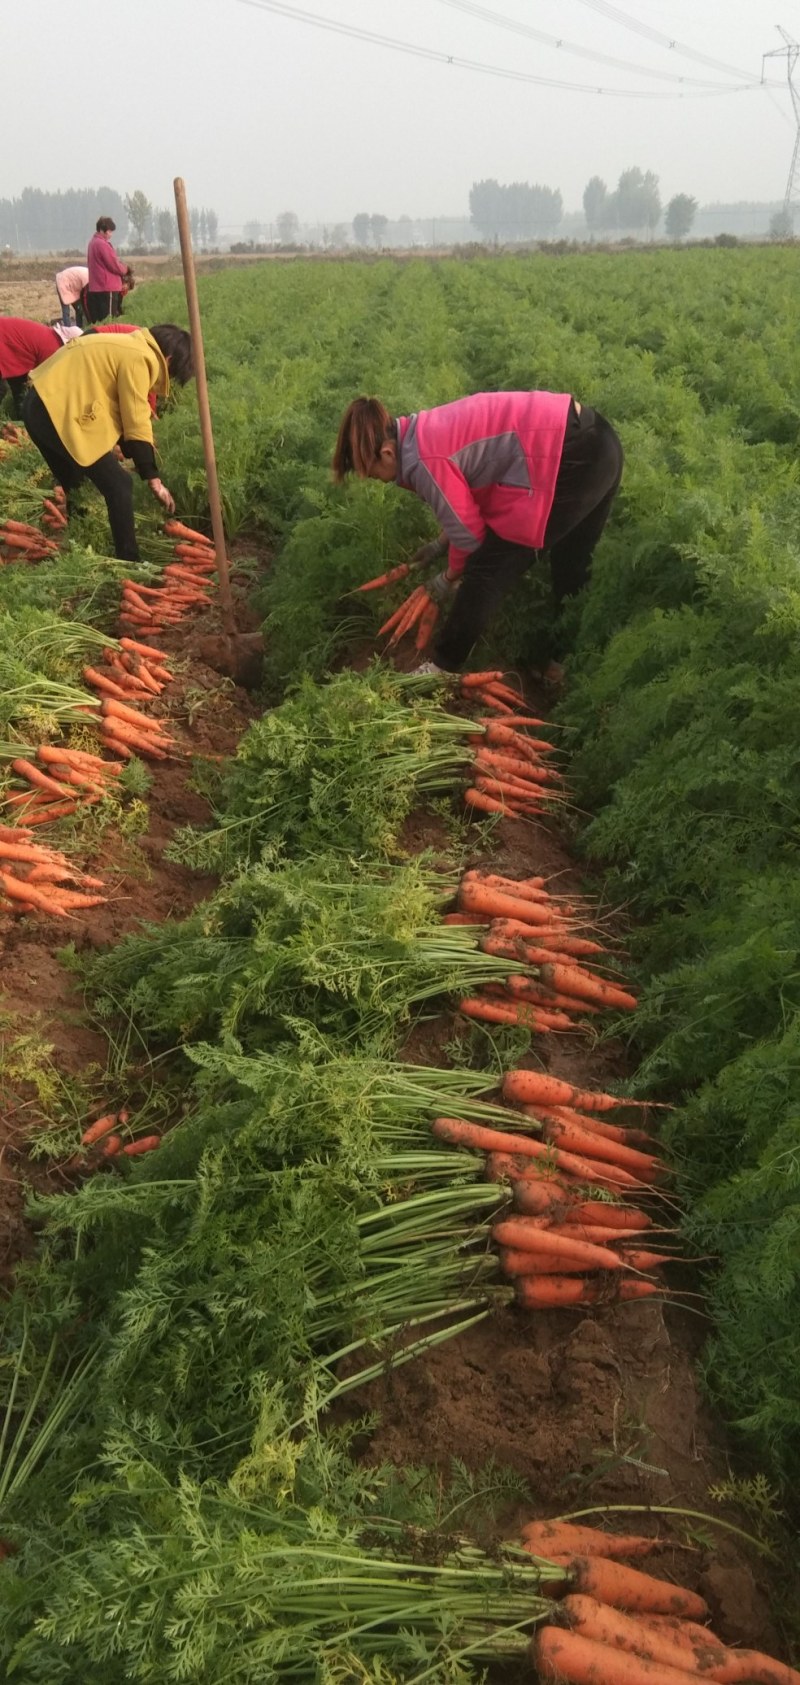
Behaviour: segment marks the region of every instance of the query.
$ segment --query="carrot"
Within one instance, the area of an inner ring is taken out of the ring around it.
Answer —
[[[715,1664],[723,1664],[731,1653],[706,1628],[693,1627],[692,1636],[677,1623],[664,1618],[651,1618],[633,1617],[581,1594],[571,1594],[563,1599],[559,1614],[568,1621],[570,1629],[578,1631],[582,1636],[653,1661],[699,1673],[704,1672]]]
[[[71,816],[77,811],[78,803],[74,799],[60,803],[54,802],[47,807],[43,807],[28,816],[27,822],[30,826],[43,824]],[[89,805],[96,799],[92,796],[88,796],[85,800],[85,804]]]
[[[123,1146],[122,1151],[123,1155],[133,1157],[155,1150],[161,1143],[161,1136],[153,1134],[138,1139]]]
[[[584,1269],[605,1269],[616,1270],[626,1267],[619,1255],[609,1248],[585,1242],[565,1240],[551,1229],[538,1227],[533,1220],[523,1217],[503,1218],[492,1227],[492,1238],[497,1244],[556,1258],[567,1258],[580,1263]]]
[[[502,676],[498,677],[490,674],[487,677],[483,686],[488,692],[507,702],[520,706],[524,700],[521,691],[509,686],[503,681]]]
[[[531,977],[512,974],[507,978],[504,986],[510,996],[524,1000],[528,1000],[544,1007],[559,1008],[567,1012],[595,1014],[601,1009],[583,1002],[578,1003],[574,998],[553,993],[539,984],[532,981]]]
[[[388,570],[382,574],[368,581],[356,588],[358,592],[370,591],[390,584],[402,578],[406,577],[410,570],[408,563],[402,563]]]
[[[174,555],[188,559],[209,560],[214,564],[216,560],[216,552],[210,539],[189,542],[178,542],[173,547]]]
[[[471,698],[478,702],[482,708],[493,710],[504,718],[513,714],[514,709],[504,702],[494,698],[488,690],[476,689],[471,692]]]
[[[538,728],[549,725],[547,721],[534,716],[517,714],[509,717],[504,717],[501,723],[490,718],[484,719],[476,718],[475,725],[488,727],[500,724],[505,728],[509,728],[517,731],[527,727],[532,728]],[[471,742],[480,742],[480,737],[470,738]],[[553,749],[554,745],[547,743],[548,748]],[[527,742],[532,740],[522,739]]]
[[[548,1225],[552,1231],[560,1235],[565,1239],[581,1239],[592,1243],[617,1247],[622,1243],[636,1237],[641,1231],[592,1224],[575,1220],[570,1215],[567,1220],[562,1222],[550,1221]],[[640,1268],[633,1260],[633,1253],[629,1251],[621,1251],[620,1256],[634,1268]]]
[[[629,1654],[618,1648],[586,1638],[577,1633],[546,1625],[538,1631],[531,1642],[530,1654],[540,1680],[568,1681],[572,1685],[689,1685],[698,1678],[694,1669],[676,1667]]]
[[[207,546],[210,542],[207,536],[187,526],[178,519],[171,518],[164,523],[164,531],[167,536],[195,543],[200,543]]]
[[[521,817],[514,807],[489,795],[474,787],[468,787],[464,794],[465,805],[488,814],[497,814],[507,817]]]
[[[39,845],[20,841],[8,842],[5,835],[0,840],[0,858],[18,862],[51,864],[59,860],[59,856],[55,851],[43,848]]]
[[[622,1256],[626,1259],[632,1268],[644,1274],[650,1274],[667,1264],[675,1262],[675,1257],[635,1248],[629,1248],[623,1252]]]
[[[87,895],[81,892],[66,890],[54,886],[50,892],[52,900],[62,907],[69,910],[86,909],[107,903],[108,897],[103,895]]]
[[[635,996],[610,983],[586,972],[580,966],[554,965],[548,968],[550,974],[544,979],[561,992],[574,995],[624,1010],[635,1010],[638,1004]]]
[[[63,908],[55,904],[46,892],[24,883],[13,875],[0,870],[0,884],[8,899],[25,902],[36,910],[66,918],[67,914]]]
[[[442,916],[442,923],[449,926],[465,926],[477,929],[484,929],[488,927],[479,920],[468,914],[457,912],[453,912]]]
[[[589,1554],[595,1557],[622,1558],[647,1555],[660,1547],[662,1540],[636,1535],[619,1535],[586,1525],[554,1519],[532,1521],[521,1528],[521,1536],[525,1549],[538,1556],[548,1558],[554,1553],[561,1556],[579,1553]]]
[[[153,665],[149,670],[152,676],[162,685],[173,682],[174,676],[172,672],[162,665]]]
[[[633,1612],[677,1615],[695,1621],[701,1621],[708,1617],[709,1611],[704,1599],[695,1592],[630,1568],[591,1555],[579,1555],[567,1563],[571,1581],[577,1590],[584,1592],[613,1607]]]
[[[57,749],[48,745],[40,745],[37,751],[37,757],[45,763],[72,765],[96,772],[101,776],[114,776],[121,770],[100,757],[89,752],[76,750],[66,747]]]
[[[475,787],[485,794],[492,795],[499,797],[507,796],[519,805],[536,805],[540,799],[531,791],[531,787],[523,784],[519,781],[508,775],[502,780],[479,772],[474,776]]]
[[[397,625],[404,615],[407,605],[405,601],[383,624],[378,631],[377,636],[380,637],[392,630]]]
[[[116,684],[101,673],[88,666],[83,668],[83,678],[94,688],[121,701],[125,701],[125,692]]]
[[[439,606],[432,598],[424,608],[419,620],[415,640],[415,648],[419,651],[423,650],[427,644],[434,629],[439,613]]]
[[[574,1216],[571,1220],[588,1223],[603,1227],[622,1228],[634,1232],[652,1227],[653,1219],[646,1213],[636,1208],[598,1200],[588,1200],[578,1204],[574,1209]]]
[[[12,532],[24,537],[31,538],[37,541],[40,540],[41,536],[37,529],[30,524],[21,522],[11,518],[5,518],[0,525],[0,532],[4,533]]]
[[[714,1662],[707,1672],[707,1677],[721,1685],[736,1685],[740,1682],[751,1682],[755,1685],[800,1685],[800,1673],[766,1655],[750,1650],[738,1650],[728,1649],[726,1659],[719,1664]]]
[[[545,879],[541,877],[521,880],[517,880],[498,874],[472,868],[463,873],[461,882],[474,883],[517,895],[526,899],[547,900],[551,899],[545,887]]]
[[[163,663],[168,659],[166,653],[151,646],[140,643],[123,636],[119,641],[122,648],[136,655]]]
[[[515,1201],[518,1188],[526,1194],[530,1194],[530,1214],[553,1208],[557,1212],[568,1211],[579,1196],[555,1170],[546,1164],[516,1154],[503,1151],[490,1151],[486,1164],[486,1176],[489,1181],[508,1180],[512,1182]],[[520,1203],[519,1210],[525,1209]]]
[[[103,1149],[103,1157],[106,1158],[117,1155],[121,1149],[122,1143],[121,1137],[116,1133],[108,1136]]]
[[[529,939],[533,939],[536,931],[529,927],[552,923],[553,915],[551,909],[544,907],[541,903],[512,896],[476,883],[462,881],[458,893],[458,903],[461,910],[478,913],[493,920],[509,920],[515,925],[523,925]],[[498,930],[497,934],[510,934]]]
[[[655,1295],[661,1291],[658,1285],[632,1277],[626,1280],[607,1277],[599,1282],[584,1281],[565,1275],[539,1279],[535,1277],[520,1277],[515,1284],[515,1295],[518,1303],[524,1309],[565,1308],[591,1306],[617,1300],[636,1300]]]
[[[32,763],[22,758],[17,758],[12,763],[12,769],[34,787],[60,798],[64,796],[66,792],[61,784],[43,772]]]
[[[571,1022],[564,1014],[548,1013],[534,1004],[521,1001],[507,1004],[501,1001],[472,997],[459,1000],[459,1012],[475,1020],[545,1031],[571,1028]]]
[[[142,754],[155,759],[168,759],[168,750],[160,745],[173,743],[171,739],[158,737],[153,733],[140,732],[121,718],[108,722],[105,740],[118,751],[118,743],[137,750]]]
[[[568,1175],[602,1188],[619,1192],[621,1187],[629,1186],[641,1188],[641,1184],[624,1170],[609,1166],[602,1167],[576,1156],[548,1146],[540,1141],[488,1128],[459,1119],[439,1118],[434,1121],[432,1132],[452,1145],[462,1145],[477,1150],[517,1153],[524,1157],[541,1159]]]
[[[568,1252],[557,1258],[529,1250],[500,1247],[498,1251],[498,1259],[502,1273],[513,1281],[554,1277],[585,1277],[587,1268],[585,1263]]]
[[[507,722],[489,721],[485,727],[484,733],[485,741],[490,747],[507,748],[511,751],[513,756],[518,756],[535,761],[539,752],[544,753],[554,753],[554,746],[546,740],[525,737]]]
[[[132,752],[131,748],[117,739],[110,732],[101,732],[101,740],[106,747],[116,754],[128,759],[132,758]]]
[[[643,1106],[649,1103],[611,1095],[601,1092],[582,1091],[561,1080],[541,1072],[518,1069],[506,1073],[502,1085],[504,1098],[513,1102],[536,1104],[538,1100],[545,1104],[574,1106],[579,1110],[592,1110],[601,1111],[612,1110],[619,1106]]]
[[[81,1145],[93,1145],[114,1128],[118,1121],[118,1114],[107,1114],[98,1119],[85,1130],[81,1137]]]
[[[659,1145],[655,1138],[645,1132],[629,1126],[615,1125],[565,1106],[539,1106],[529,1107],[524,1105],[519,1108],[527,1115],[540,1121],[544,1118],[554,1118],[574,1125],[589,1131],[593,1134],[624,1145],[633,1145],[647,1149]]]
[[[633,1174],[646,1181],[656,1179],[664,1174],[667,1168],[663,1161],[651,1154],[646,1154],[615,1141],[611,1141],[586,1129],[558,1120],[547,1120],[543,1126],[543,1137],[559,1147],[626,1168]]]
[[[502,681],[503,676],[501,672],[490,672],[486,672],[462,674],[460,678],[460,685],[462,689],[468,691],[475,687],[481,687],[487,683],[495,681]]]
[[[520,756],[508,754],[499,751],[481,747],[476,752],[474,759],[477,768],[493,773],[508,773],[527,783],[540,783],[544,775],[544,769]]]
[[[161,734],[163,730],[160,720],[147,717],[123,703],[110,699],[101,704],[101,713],[104,719],[120,720],[141,730]]]

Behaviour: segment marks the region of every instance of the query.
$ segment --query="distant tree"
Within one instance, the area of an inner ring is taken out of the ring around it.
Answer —
[[[669,240],[680,240],[686,237],[691,230],[698,208],[697,200],[686,194],[677,194],[668,203],[665,215],[665,230]]]
[[[170,210],[165,208],[156,213],[156,235],[158,244],[171,251],[175,244],[177,229],[175,216]]]
[[[84,251],[98,217],[109,214],[117,224],[117,239],[124,244],[128,231],[128,217],[120,194],[106,185],[95,189],[75,189],[54,193],[26,188],[17,199],[0,199],[0,247],[9,245],[19,252],[46,251]]]
[[[609,209],[608,204],[609,196],[606,183],[596,174],[588,181],[583,194],[583,204],[587,227],[591,235],[609,227],[608,219]]]
[[[279,244],[286,245],[296,244],[299,236],[299,219],[293,211],[284,211],[278,215],[276,222]]]
[[[151,217],[153,208],[151,203],[140,189],[131,195],[127,195],[124,202],[126,212],[135,236],[137,245],[145,242],[148,221]]]
[[[769,225],[769,238],[776,240],[783,240],[792,239],[794,235],[794,225],[791,211],[784,207],[772,215]]]
[[[658,178],[652,171],[644,173],[637,166],[621,173],[614,198],[617,227],[637,232],[646,227],[652,234],[660,219],[661,205]]]
[[[340,249],[347,246],[350,232],[350,225],[343,222],[334,224],[330,231],[330,246],[336,249]]]
[[[488,178],[472,184],[469,195],[469,207],[471,220],[482,237],[489,240],[498,240],[501,236],[504,218],[503,191],[496,179]]]
[[[205,209],[201,207],[199,219],[199,237],[201,246],[205,248],[208,242],[207,227],[207,215]]]
[[[189,212],[189,216],[190,228],[193,245],[195,246],[199,243],[200,221],[200,213],[198,207],[192,207]]]
[[[389,219],[383,214],[377,213],[369,216],[370,233],[375,246],[379,247],[383,244],[383,240]]]
[[[246,241],[251,244],[256,245],[260,243],[264,237],[265,229],[264,224],[258,220],[250,220],[243,226],[243,234]]]
[[[366,246],[369,239],[371,218],[368,213],[360,212],[355,215],[352,224],[354,237],[358,246]]]
[[[217,211],[209,207],[206,212],[206,220],[208,241],[211,246],[215,246],[217,243],[219,223]]]

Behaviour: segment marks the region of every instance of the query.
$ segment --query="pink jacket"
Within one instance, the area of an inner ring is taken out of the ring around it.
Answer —
[[[88,288],[91,293],[120,292],[122,288],[122,280],[128,271],[128,265],[122,262],[110,241],[98,231],[90,240],[87,253],[87,259],[89,274]]]
[[[398,484],[412,490],[430,505],[449,541],[449,572],[462,573],[468,556],[485,540],[488,526],[505,540],[541,549],[553,500],[571,399],[569,394],[531,391],[482,393],[398,420]]]

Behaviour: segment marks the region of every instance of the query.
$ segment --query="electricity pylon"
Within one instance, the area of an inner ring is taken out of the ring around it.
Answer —
[[[762,83],[764,79],[764,65],[767,58],[781,57],[786,59],[788,87],[794,113],[796,130],[793,152],[784,198],[783,211],[789,232],[794,228],[794,210],[800,206],[800,95],[794,84],[794,72],[800,52],[800,45],[780,26],[776,26],[786,45],[762,56]]]

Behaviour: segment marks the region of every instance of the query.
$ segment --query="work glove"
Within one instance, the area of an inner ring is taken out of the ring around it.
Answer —
[[[414,569],[426,566],[437,561],[447,552],[448,542],[446,538],[440,535],[437,539],[430,541],[419,548],[411,557],[408,564],[410,569]]]
[[[426,582],[425,588],[429,596],[437,605],[441,607],[448,603],[454,594],[460,580],[450,578],[446,570],[442,570],[430,580]]]

